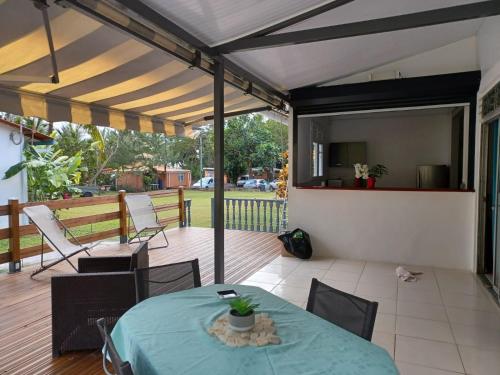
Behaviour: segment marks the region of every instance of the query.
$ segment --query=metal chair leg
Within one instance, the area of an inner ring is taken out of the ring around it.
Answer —
[[[167,245],[165,246],[167,247],[169,246],[169,242],[166,235],[164,230],[161,231],[163,235]]]

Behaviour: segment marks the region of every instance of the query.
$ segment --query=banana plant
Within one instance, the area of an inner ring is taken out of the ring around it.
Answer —
[[[81,151],[77,152],[74,156],[70,157],[61,154],[61,150],[54,151],[52,147],[40,146],[28,146],[25,151],[25,160],[10,167],[5,173],[3,179],[7,179],[12,177],[25,170],[27,171],[29,196],[31,201],[54,199],[66,192],[75,193],[80,191],[74,185],[79,184],[82,170],[81,165],[82,160]]]

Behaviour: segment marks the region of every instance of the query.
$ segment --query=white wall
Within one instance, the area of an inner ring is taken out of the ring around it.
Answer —
[[[452,116],[450,107],[445,109],[431,109],[412,111],[401,111],[330,117],[329,142],[353,142],[363,141],[367,143],[367,165],[384,164],[389,170],[389,174],[377,180],[377,187],[399,187],[416,188],[416,165],[425,165],[441,164],[450,165],[451,157],[451,134]],[[348,181],[353,179],[353,168],[329,168],[330,178],[341,177]]]
[[[470,71],[477,70],[479,66],[476,50],[477,48],[476,37],[474,36],[462,40],[403,59],[360,73],[346,77],[328,84],[332,84],[336,85],[343,84],[365,82],[372,80],[389,79],[399,78],[395,75],[398,71],[403,78]]]
[[[474,269],[474,255],[472,250],[474,242],[474,193],[433,192],[355,191],[319,189],[311,190],[289,187],[289,229],[300,227],[310,233],[315,254],[351,259],[357,259],[470,270]],[[293,177],[292,132],[289,132],[290,150],[289,161],[290,183]]]
[[[474,193],[385,191],[313,190],[291,189],[289,199],[289,218],[290,228],[300,227],[311,234],[313,248],[316,255],[353,259],[472,270],[474,266],[474,259],[472,250],[474,243]]]
[[[24,144],[16,145],[8,138],[13,130],[15,132],[17,131],[4,126],[0,126],[0,148],[2,155],[0,159],[0,205],[4,205],[8,203],[8,198],[18,198],[21,202],[25,202],[27,198],[27,194],[26,177],[25,173],[21,173],[7,180],[3,180],[3,177],[8,168],[21,161],[21,151]],[[0,216],[0,228],[8,226],[8,216]]]
[[[475,271],[476,267],[477,201],[479,197],[477,193],[431,192],[390,192],[376,191],[302,190],[290,187],[289,196],[289,228],[301,227],[310,233],[316,254],[358,259],[362,259],[461,269]],[[482,72],[481,87],[478,94],[479,104],[482,96],[500,80],[500,17],[486,19],[477,35],[477,56]],[[476,128],[475,186],[477,190],[479,182],[480,128],[481,121],[479,106]],[[292,161],[292,132],[290,132],[290,161]],[[290,178],[293,173],[292,165],[289,166]]]
[[[477,34],[477,53],[482,75],[480,87],[477,97],[478,98],[476,112],[475,156],[475,185],[478,192],[476,194],[474,216],[476,233],[474,247],[474,257],[476,258],[479,251],[478,246],[477,239],[479,216],[479,200],[482,199],[479,193],[480,179],[481,136],[482,123],[481,108],[482,97],[500,81],[500,16],[486,19],[482,24]]]
[[[493,18],[490,18],[484,21],[477,35],[478,40],[477,47],[477,52],[482,74],[482,81],[479,96],[483,95],[488,90],[500,80],[500,17]]]

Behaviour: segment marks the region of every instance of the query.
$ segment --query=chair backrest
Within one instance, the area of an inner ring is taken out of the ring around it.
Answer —
[[[134,251],[131,255],[130,270],[131,271],[133,271],[138,268],[145,268],[149,266],[149,261],[148,242],[141,242]]]
[[[114,370],[116,375],[133,375],[133,371],[131,366],[129,362],[124,362],[120,357],[113,342],[111,337],[108,332],[104,317],[97,321],[97,326],[104,342],[103,355],[103,369],[106,375],[115,375],[109,371],[106,365],[106,360],[109,355]]]
[[[53,212],[45,205],[37,205],[37,206],[24,207],[23,211],[35,225],[40,233],[46,237],[48,246],[53,250],[58,250],[64,253],[70,253],[82,248],[81,246],[73,244],[66,238],[63,230],[55,217]]]
[[[369,301],[333,288],[313,278],[307,305],[306,310],[367,340],[371,341],[377,310],[379,303]]]
[[[137,303],[151,297],[178,291],[190,289],[201,286],[201,282],[198,259],[160,266],[141,269],[136,269],[135,274],[137,298]]]
[[[152,201],[149,195],[145,194],[131,194],[125,196],[125,201],[131,218],[134,226],[137,232],[138,232],[146,228],[154,227],[159,225],[154,208]]]

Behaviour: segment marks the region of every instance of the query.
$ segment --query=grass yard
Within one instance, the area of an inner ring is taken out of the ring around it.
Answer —
[[[211,199],[214,193],[213,191],[205,191],[187,190],[185,193],[185,199],[191,199],[192,226],[203,227],[211,227]],[[59,218],[64,219],[76,217],[80,217],[109,212],[118,211],[118,204],[102,204],[104,205],[80,207],[69,209],[58,210]],[[109,221],[84,225],[70,229],[77,236],[85,235],[94,232],[107,230],[119,227],[118,220],[111,220]],[[270,192],[250,191],[226,191],[224,197],[231,198],[247,198],[270,199],[275,198],[275,193]],[[37,245],[41,243],[41,235],[33,235],[21,238],[21,248]],[[154,204],[161,204],[172,203],[176,201],[178,197],[165,197],[154,199]],[[0,253],[8,251],[8,240],[0,240]],[[169,217],[178,215],[176,210],[159,213],[161,218]]]

